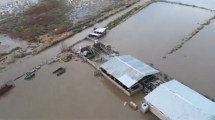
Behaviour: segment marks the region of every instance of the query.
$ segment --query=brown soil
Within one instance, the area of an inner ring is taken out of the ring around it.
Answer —
[[[36,6],[31,8],[27,11],[24,13],[27,15],[39,15],[43,13],[45,13],[52,10],[57,8],[57,4],[56,3],[52,3],[47,5]]]
[[[49,33],[49,32],[54,30],[60,28],[58,33],[60,33],[67,30],[69,28],[67,27],[61,27],[64,26],[71,26],[70,22],[69,17],[65,15],[69,9],[67,8],[72,8],[72,6],[70,6],[57,0],[43,0],[33,7],[32,7],[28,9],[22,13],[20,13],[15,16],[11,16],[6,19],[6,20],[1,22],[0,25],[0,31],[4,33],[8,33],[12,38],[20,38],[28,41],[33,42],[37,41],[37,37],[41,35]]]

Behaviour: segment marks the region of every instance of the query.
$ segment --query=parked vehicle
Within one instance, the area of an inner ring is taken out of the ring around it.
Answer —
[[[106,34],[107,30],[107,28],[95,28],[93,33],[90,33],[88,36],[89,39],[94,39],[92,40],[98,39],[102,37]]]

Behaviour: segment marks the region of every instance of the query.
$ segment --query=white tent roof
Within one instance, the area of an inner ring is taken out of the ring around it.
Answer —
[[[159,86],[145,97],[146,102],[153,106],[165,115],[168,119],[173,120],[215,120],[215,103],[206,98],[193,90],[175,80],[173,80]]]

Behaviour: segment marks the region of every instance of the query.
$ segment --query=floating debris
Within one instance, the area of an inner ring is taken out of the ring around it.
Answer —
[[[66,69],[64,67],[63,69],[58,71],[57,74],[57,76],[59,76],[65,73],[66,71]]]
[[[97,70],[95,71],[94,72],[94,76],[97,76],[95,77],[101,76],[101,73]]]
[[[26,77],[23,79],[28,80],[29,80],[33,78],[34,76],[35,78],[35,72],[28,72],[30,73],[26,73]]]
[[[52,72],[52,73],[57,75],[58,76],[59,76],[66,72],[66,69],[62,67],[59,68]]]
[[[72,58],[72,54],[66,53],[65,53],[61,55],[61,60],[65,62],[69,62]]]
[[[123,105],[126,106],[127,104],[126,100]]]
[[[57,73],[61,70],[63,70],[63,67],[61,67],[57,69],[52,73],[55,74]]]
[[[138,107],[137,104],[132,101],[131,102],[130,100],[129,105],[132,109],[136,111],[137,109],[138,111]]]

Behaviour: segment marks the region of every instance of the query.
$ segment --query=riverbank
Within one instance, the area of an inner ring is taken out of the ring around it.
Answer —
[[[7,33],[11,36],[17,38],[15,37],[21,38],[30,42],[37,42],[35,43],[29,43],[29,47],[21,49],[25,49],[21,51],[27,51],[34,55],[39,53],[52,46],[70,37],[71,37],[85,29],[91,27],[97,23],[101,22],[106,19],[127,8],[140,1],[138,0],[134,0],[126,2],[125,2],[112,6],[106,7],[100,10],[101,12],[96,13],[94,16],[83,18],[74,23],[76,24],[70,22],[72,18],[66,13],[71,9],[73,8],[70,7],[77,7],[75,6],[69,5],[65,6],[66,3],[62,3],[46,1],[45,4],[43,1],[36,6],[33,7],[29,9],[20,15],[11,16],[0,23],[0,31],[3,33]],[[56,18],[55,21],[51,22],[47,20],[51,18],[52,17]],[[16,22],[19,17],[24,18],[20,21]],[[59,10],[64,13],[59,14],[64,16],[58,16],[59,11]],[[16,26],[15,28],[11,26],[12,22]],[[28,32],[22,32],[29,28],[32,28],[28,30],[26,31]],[[1,56],[6,55],[6,54],[2,53]],[[34,15],[34,19],[30,19],[33,17]],[[8,52],[12,54],[12,51]],[[14,17],[17,18],[17,19],[13,19]],[[102,4],[102,2],[100,3],[98,4]],[[70,14],[74,14],[76,13],[72,13]],[[12,30],[13,28],[13,32],[11,32]],[[31,24],[29,23],[34,22]],[[115,6],[118,5],[117,7]],[[91,12],[93,11],[88,11]],[[62,22],[57,22],[60,21]],[[15,32],[18,31],[20,32]],[[27,53],[22,53],[25,54]]]

